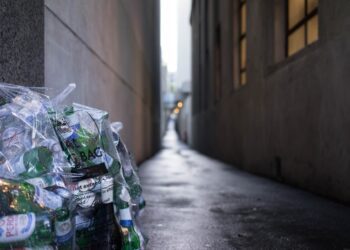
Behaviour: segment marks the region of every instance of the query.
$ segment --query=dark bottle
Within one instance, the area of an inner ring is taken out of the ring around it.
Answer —
[[[106,235],[107,244],[108,248],[107,249],[121,250],[122,249],[123,241],[123,236],[121,227],[119,223],[116,219],[114,215],[113,204],[111,203],[109,204],[103,204],[101,210],[105,212],[105,217],[107,229],[106,232],[108,232],[108,235]]]

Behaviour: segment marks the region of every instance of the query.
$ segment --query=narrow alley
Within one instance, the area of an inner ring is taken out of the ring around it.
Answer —
[[[163,141],[163,150],[142,165],[140,169],[140,173],[145,195],[148,205],[142,218],[145,232],[149,239],[148,249],[268,249],[350,249],[350,208],[289,186],[288,186],[238,170],[233,167],[200,154],[179,142],[175,130],[169,129]]]
[[[137,250],[316,249],[350,250],[350,31],[350,0],[146,0],[0,0],[0,249]]]

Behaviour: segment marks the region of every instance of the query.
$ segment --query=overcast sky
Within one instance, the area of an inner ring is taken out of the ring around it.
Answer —
[[[161,37],[162,57],[163,63],[167,64],[169,72],[177,72],[177,40],[178,36],[177,31],[177,8],[178,0],[161,0]]]

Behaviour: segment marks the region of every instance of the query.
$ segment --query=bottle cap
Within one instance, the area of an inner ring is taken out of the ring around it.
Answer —
[[[127,236],[129,234],[129,230],[127,228],[121,227],[122,232],[124,236]]]

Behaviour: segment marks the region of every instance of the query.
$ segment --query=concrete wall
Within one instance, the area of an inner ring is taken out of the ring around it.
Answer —
[[[13,0],[2,0],[0,3],[0,74],[0,82],[5,82],[18,83],[23,85],[38,86],[42,86],[44,82],[44,10],[43,8],[44,4],[43,0],[35,0],[31,1],[21,0],[11,1]]]
[[[278,5],[283,1],[275,0],[247,0],[248,12],[248,61],[247,68],[248,80],[246,86],[238,88],[237,55],[237,11],[238,1],[223,0],[218,2],[219,17],[216,21],[213,6],[214,1],[209,1],[208,24],[204,26],[205,20],[204,1],[194,1],[192,13],[193,49],[193,107],[194,111],[193,122],[194,145],[198,150],[236,165],[251,172],[271,177],[350,204],[350,183],[348,179],[350,175],[350,109],[349,86],[350,72],[347,67],[350,63],[350,35],[348,31],[350,23],[350,2],[345,0],[320,0],[319,11],[319,41],[289,58],[281,57],[280,49],[283,49],[283,37],[279,32]],[[214,52],[213,38],[215,34],[213,27],[218,23],[221,27],[221,34],[222,66],[219,72],[215,71],[212,63],[205,58],[213,58]],[[211,76],[221,74],[220,98],[215,100],[213,91],[214,87],[213,77],[208,77],[209,83],[200,80],[209,74]],[[203,26],[208,27],[207,47],[203,46],[205,39]]]
[[[54,90],[61,89],[68,83],[73,82],[77,83],[77,88],[70,99],[85,104],[95,106],[110,112],[111,121],[122,121],[124,125],[122,135],[127,144],[134,152],[138,160],[142,160],[150,156],[158,148],[159,132],[159,120],[158,116],[159,102],[159,37],[158,1],[126,0],[104,0],[100,1],[90,0],[59,0],[45,0],[45,80],[46,86]]]
[[[112,121],[118,120],[124,123],[122,135],[130,149],[135,153],[137,160],[143,160],[148,157],[159,148],[160,140],[160,122],[159,114],[160,110],[159,79],[160,75],[159,60],[159,0],[146,1],[140,0],[58,0],[35,0],[31,1],[19,0],[2,0],[0,4],[0,50],[0,81],[30,85],[38,85],[48,87],[48,94],[55,95],[71,82],[77,83],[77,88],[68,101],[74,101],[104,109],[110,112],[110,117]]]

